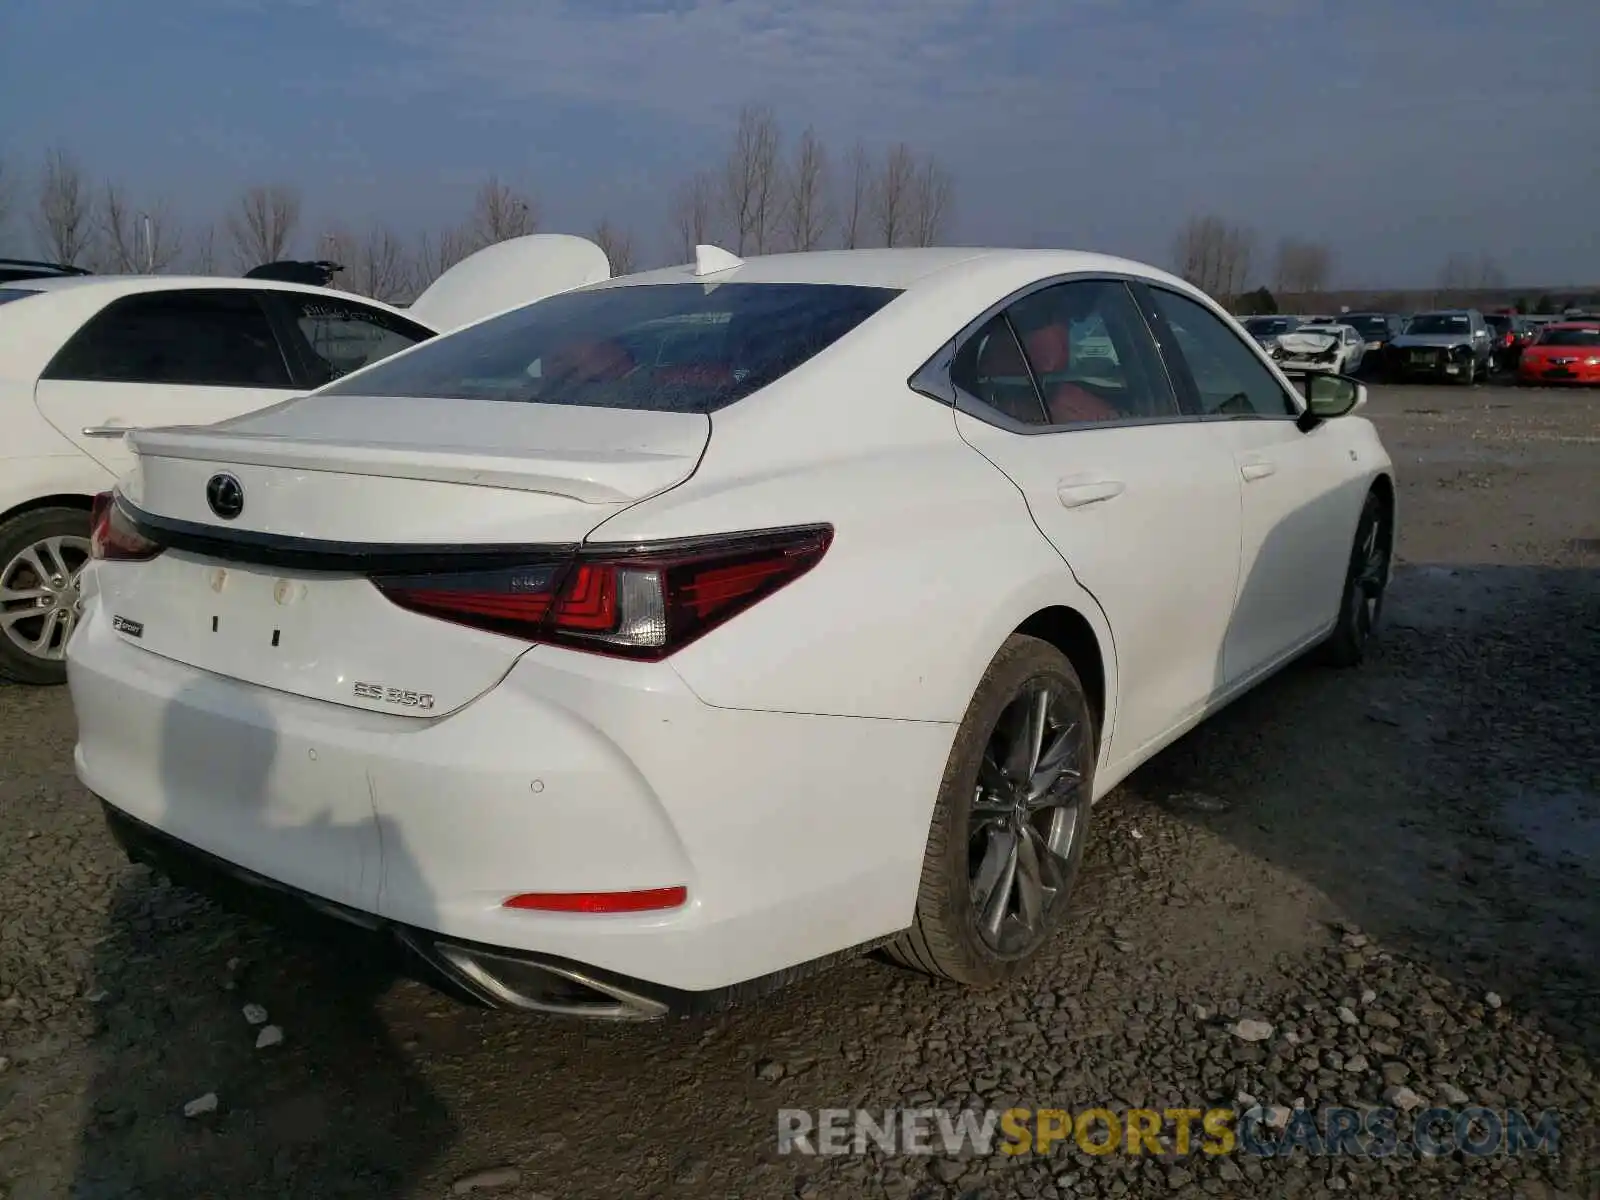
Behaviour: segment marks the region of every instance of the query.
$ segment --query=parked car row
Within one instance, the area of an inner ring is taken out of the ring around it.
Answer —
[[[1398,382],[1432,380],[1470,384],[1513,370],[1521,382],[1546,384],[1600,382],[1600,359],[1586,349],[1593,345],[1590,331],[1600,327],[1600,321],[1589,319],[1533,318],[1510,312],[1482,312],[1474,308],[1425,311],[1406,317],[1390,313],[1351,313],[1334,316],[1271,315],[1244,318],[1243,325],[1271,357],[1289,370],[1368,374]]]

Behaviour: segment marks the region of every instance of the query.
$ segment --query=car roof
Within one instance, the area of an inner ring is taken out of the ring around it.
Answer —
[[[55,293],[93,291],[103,293],[107,300],[124,295],[195,288],[273,290],[353,300],[404,316],[404,311],[384,302],[340,290],[268,279],[252,279],[224,276],[139,275],[82,275],[20,280],[10,286],[16,290]]]
[[[972,247],[907,248],[795,252],[746,258],[738,266],[712,274],[697,276],[691,263],[616,278],[593,287],[691,282],[709,285],[721,283],[799,283],[849,285],[910,290],[930,281],[978,271],[987,274],[1014,274],[1023,279],[1082,272],[1132,274],[1175,282],[1175,278],[1144,263],[1107,255],[1071,249],[1019,249]]]

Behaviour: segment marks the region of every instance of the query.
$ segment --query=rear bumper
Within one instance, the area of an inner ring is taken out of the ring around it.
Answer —
[[[125,642],[93,604],[69,648],[69,678],[80,732],[74,759],[79,777],[127,827],[163,837],[162,845],[340,915],[344,924],[394,931],[425,960],[425,945],[465,946],[543,962],[578,964],[597,979],[620,979],[637,994],[676,997],[749,985],[891,935],[910,925],[932,806],[954,734],[953,725],[729,710],[703,704],[667,664],[620,662],[544,647],[526,654],[496,687],[450,715],[434,719],[380,714],[279,693],[188,667]],[[504,900],[518,893],[623,891],[682,885],[689,899],[677,909],[644,913],[582,914],[507,909]]]
[[[509,948],[476,944],[386,920],[273,881],[184,843],[100,800],[110,832],[131,861],[148,865],[177,883],[205,895],[233,911],[256,917],[310,939],[353,949],[463,1002],[504,1010],[533,1011],[594,1019],[631,1020],[704,1014],[768,992],[874,947],[874,942],[739,985],[700,992],[683,991],[571,961]]]
[[[1472,357],[1452,357],[1445,355],[1433,360],[1420,362],[1411,360],[1407,350],[1397,350],[1392,353],[1388,361],[1389,371],[1398,376],[1408,378],[1458,379],[1464,376],[1476,360]]]

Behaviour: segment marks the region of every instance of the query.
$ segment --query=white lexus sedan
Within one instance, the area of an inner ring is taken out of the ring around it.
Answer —
[[[1095,802],[1135,767],[1262,678],[1314,647],[1336,665],[1360,662],[1388,580],[1396,508],[1391,462],[1360,408],[1364,388],[1338,375],[1307,379],[1308,402],[1223,309],[1179,279],[1134,262],[1078,252],[945,249],[818,252],[748,260],[703,246],[695,263],[579,288],[421,344],[301,398],[219,425],[134,432],[137,469],[96,507],[92,599],[67,655],[79,730],[75,767],[130,855],[204,888],[322,914],[407,949],[439,983],[489,1005],[617,1018],[706,1009],[869,946],[945,979],[981,986],[1007,980],[1063,922]]]

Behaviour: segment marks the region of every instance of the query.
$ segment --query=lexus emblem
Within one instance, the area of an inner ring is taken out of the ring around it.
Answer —
[[[206,498],[211,511],[217,516],[225,520],[233,520],[242,513],[244,506],[244,495],[242,486],[235,476],[227,473],[219,473],[209,479],[206,486]]]

